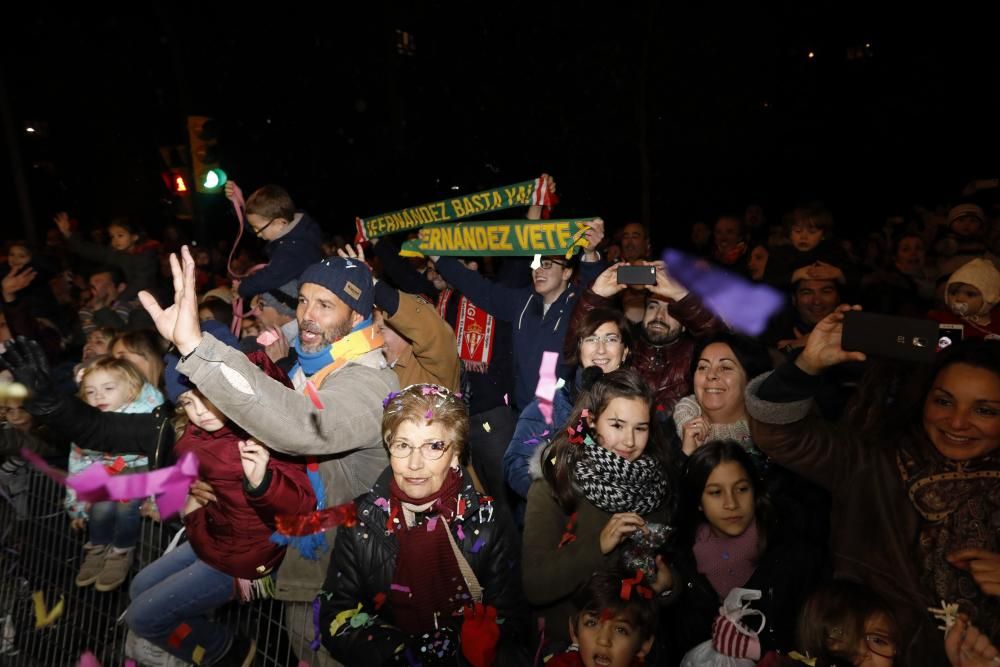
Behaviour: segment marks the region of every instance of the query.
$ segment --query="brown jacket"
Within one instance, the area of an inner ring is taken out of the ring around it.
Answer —
[[[768,402],[758,396],[762,384],[771,378],[765,396],[777,386],[790,399],[793,385],[802,395],[808,381],[794,364],[756,378],[746,387],[746,401],[754,443],[780,464],[831,492],[833,496],[831,550],[836,576],[860,581],[871,587],[895,609],[902,643],[899,665],[937,667],[948,664],[943,648],[943,635],[927,608],[941,605],[921,586],[916,547],[921,518],[909,498],[896,462],[897,443],[880,441],[810,414],[812,399],[808,397],[794,402]],[[920,434],[901,434],[900,438],[924,436]]]
[[[453,330],[438,314],[434,306],[420,296],[399,292],[399,306],[395,313],[385,321],[411,342],[411,347],[400,358],[393,367],[401,387],[422,383],[430,383],[443,386],[454,392],[459,391],[461,363],[457,353],[457,344]]]

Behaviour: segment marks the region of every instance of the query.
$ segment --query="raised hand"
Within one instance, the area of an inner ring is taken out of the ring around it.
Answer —
[[[175,345],[182,356],[188,355],[198,346],[202,338],[198,314],[198,305],[195,284],[195,263],[186,244],[181,249],[181,262],[173,252],[170,256],[170,262],[174,291],[174,304],[165,309],[161,308],[154,297],[148,291],[141,291],[138,296],[141,303],[152,319],[160,335]]]
[[[353,247],[348,243],[344,247],[337,250],[337,254],[341,257],[347,259],[355,259],[367,265],[369,265],[365,257],[363,245],[359,243]]]
[[[60,232],[65,238],[69,238],[72,233],[71,225],[69,216],[67,212],[63,211],[58,213],[54,216],[53,220]]]
[[[261,485],[266,474],[270,454],[267,448],[252,439],[244,440],[238,443],[244,474],[251,488],[255,489]]]
[[[803,351],[796,360],[796,365],[805,372],[815,376],[827,368],[837,364],[849,361],[864,361],[866,357],[864,353],[845,351],[842,346],[843,325],[845,313],[852,310],[861,310],[861,306],[844,304],[817,323],[808,337]]]
[[[641,264],[656,267],[655,276],[656,284],[643,286],[651,293],[659,297],[675,301],[679,301],[688,295],[689,291],[686,287],[676,280],[670,275],[664,262],[660,261],[648,261]]]
[[[588,246],[584,253],[583,260],[589,262],[598,261],[599,255],[596,249],[603,239],[605,223],[602,218],[596,218],[590,222],[589,227],[584,236],[588,242]]]
[[[49,367],[44,351],[36,341],[18,335],[17,340],[9,342],[6,349],[0,357],[0,369],[10,371],[16,381],[28,389],[31,397],[24,404],[24,409],[33,415],[39,416],[51,413],[63,400],[56,390],[50,376]]]
[[[604,270],[595,280],[591,286],[591,290],[599,296],[610,298],[627,288],[627,285],[618,283],[617,278],[618,268],[625,265],[625,263],[620,262]]]
[[[12,301],[17,292],[25,288],[33,281],[37,274],[34,269],[28,266],[24,266],[10,270],[6,276],[2,279],[2,287],[3,297],[5,301]]]

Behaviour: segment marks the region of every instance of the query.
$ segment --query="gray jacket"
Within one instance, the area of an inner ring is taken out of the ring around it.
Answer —
[[[400,388],[395,373],[386,366],[381,350],[369,351],[326,377],[317,393],[324,409],[317,409],[310,398],[299,389],[291,390],[264,374],[240,351],[222,343],[206,333],[197,349],[176,367],[214,404],[229,418],[261,442],[276,451],[292,455],[317,456],[326,492],[327,507],[349,502],[370,489],[389,461],[382,444],[381,425],[384,397]],[[325,580],[335,531],[325,531],[329,548],[317,562],[304,559],[295,549],[289,549],[277,575],[277,599],[289,601],[311,601],[320,591]],[[292,380],[298,388],[305,383],[300,371]]]

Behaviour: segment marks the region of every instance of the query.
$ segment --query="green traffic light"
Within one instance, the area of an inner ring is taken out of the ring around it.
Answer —
[[[203,181],[203,187],[208,190],[214,190],[224,185],[227,181],[227,174],[221,169],[215,168],[207,171]]]

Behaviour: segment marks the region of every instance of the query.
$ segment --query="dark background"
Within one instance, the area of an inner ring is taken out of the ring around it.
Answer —
[[[465,193],[554,173],[563,199],[558,216],[601,215],[614,227],[634,219],[648,220],[658,241],[668,242],[695,221],[760,202],[773,220],[804,199],[819,198],[831,207],[841,229],[854,232],[880,225],[888,214],[952,202],[968,180],[998,176],[997,47],[982,5],[939,4],[921,14],[913,4],[873,8],[857,2],[721,3],[664,3],[650,1],[581,8],[579,3],[503,3],[391,2],[295,9],[292,4],[134,3],[117,8],[34,2],[7,19],[0,60],[12,135],[3,136],[0,196],[6,238],[24,236],[11,156],[24,166],[34,219],[42,236],[54,212],[66,207],[87,224],[104,224],[114,215],[127,214],[153,228],[171,218],[158,148],[186,141],[186,114],[212,115],[219,123],[223,167],[247,192],[269,181],[287,186],[299,206],[310,210],[330,233],[351,234],[353,218],[442,198],[456,185]],[[208,233],[224,237],[234,232],[220,195],[204,197]],[[401,30],[413,38],[414,50],[399,49]],[[44,130],[31,136],[23,131],[28,122]]]

